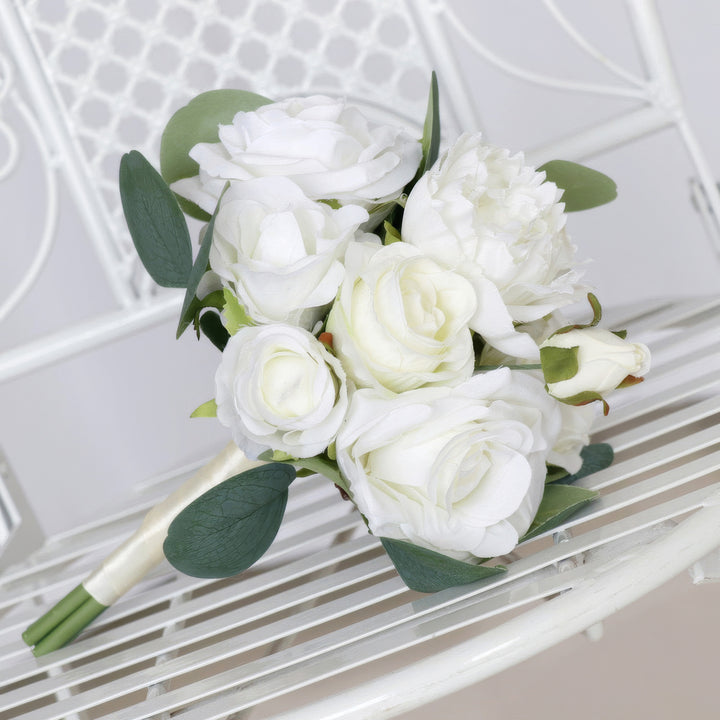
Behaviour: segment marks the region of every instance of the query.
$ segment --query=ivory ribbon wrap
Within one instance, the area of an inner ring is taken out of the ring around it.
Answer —
[[[204,466],[178,489],[147,513],[139,529],[109,556],[104,561],[82,584],[88,593],[102,605],[109,606],[142,579],[146,573],[163,559],[163,544],[170,524],[180,511],[205,492],[232,476],[249,469],[262,465],[262,461],[250,460],[231,442],[224,450]]]

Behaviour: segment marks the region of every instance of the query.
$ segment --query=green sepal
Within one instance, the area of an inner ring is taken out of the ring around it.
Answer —
[[[590,323],[580,324],[573,324],[565,326],[555,331],[551,337],[557,335],[564,334],[576,329],[582,329],[597,326],[602,317],[602,309],[599,299],[592,293],[587,293],[587,299],[593,312],[593,317]],[[627,331],[619,331],[623,333]]]
[[[627,375],[615,389],[620,389],[632,386],[640,383],[644,381],[644,377],[638,377],[631,375]]]
[[[225,348],[230,337],[229,333],[223,324],[220,315],[214,311],[206,311],[199,318],[198,327],[207,338],[222,352]]]
[[[570,517],[581,508],[598,497],[598,493],[584,488],[569,485],[553,483],[545,486],[545,490],[536,516],[526,534],[521,538],[520,542],[526,541],[558,526]]]
[[[212,417],[217,417],[217,404],[215,399],[207,401],[196,408],[190,415],[191,418]]]
[[[579,368],[578,359],[578,354],[579,346],[574,346],[569,348],[565,348],[550,346],[540,347],[540,358],[544,377],[547,384],[555,383],[567,380],[574,377],[577,373]]]
[[[590,402],[600,401],[603,405],[603,413],[606,417],[609,412],[609,406],[607,402],[599,393],[592,391],[585,391],[572,396],[564,398],[555,398],[560,402],[574,406],[582,406],[592,403]]]
[[[188,156],[193,146],[201,142],[214,143],[219,142],[218,125],[231,123],[236,113],[253,111],[273,101],[254,93],[233,89],[218,89],[199,94],[173,115],[164,130],[161,141],[160,154],[160,163],[162,176],[168,185],[180,179],[196,176],[200,170],[198,164]],[[200,220],[207,221],[210,216],[195,204],[183,198],[179,198],[180,205],[186,213]]]
[[[131,151],[123,156],[120,163],[119,186],[123,210],[129,231],[139,257],[148,273],[158,285],[165,287],[186,287],[192,266],[192,248],[187,224],[174,195],[160,175],[139,151]]]
[[[245,308],[239,301],[235,294],[229,288],[224,288],[223,293],[223,317],[225,326],[228,332],[231,336],[237,333],[241,327],[256,325],[248,315]]]
[[[384,221],[384,235],[383,244],[386,245],[401,241],[400,232],[388,221]]]
[[[335,199],[322,199],[318,201],[327,205],[332,209],[336,210],[342,207],[341,203]]]
[[[235,575],[252,566],[268,549],[279,529],[286,506],[289,486],[295,478],[295,471],[292,465],[273,463],[256,467],[234,476],[212,488],[184,508],[170,524],[163,548],[166,558],[178,570],[193,577],[220,578]]]
[[[624,340],[627,339],[627,330],[621,330],[619,331],[610,331],[613,332],[611,333]]]
[[[319,455],[309,458],[297,458],[281,451],[268,450],[258,456],[259,460],[287,463],[321,475],[325,477],[349,495],[349,487],[339,471],[337,463],[325,455]]]
[[[612,179],[600,172],[579,164],[562,160],[553,160],[538,168],[538,172],[545,172],[547,181],[551,181],[563,190],[562,201],[565,205],[565,212],[573,212],[593,208],[610,202],[617,197],[617,185]]]
[[[204,274],[209,268],[209,257],[214,229],[214,225],[220,206],[222,195],[205,230],[200,247],[188,279],[187,286],[176,334],[176,338],[180,337],[190,324],[194,323],[197,331],[199,330],[198,326],[199,314],[205,305],[196,295],[197,289]]]
[[[491,566],[477,565],[463,562],[434,551],[414,545],[408,542],[381,537],[381,542],[402,580],[412,590],[425,593],[432,593],[448,588],[468,584],[507,571],[504,566]]]

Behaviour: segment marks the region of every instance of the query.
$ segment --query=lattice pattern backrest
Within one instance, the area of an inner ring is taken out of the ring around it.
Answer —
[[[363,99],[364,103],[386,108],[400,101],[404,115],[416,121],[424,116],[430,65],[404,2],[387,3],[382,0],[297,0],[278,2],[263,0],[27,0],[18,4],[18,10],[65,118],[60,118],[76,146],[76,156],[84,166],[88,181],[88,201],[100,204],[118,257],[119,271],[131,278],[137,271],[136,257],[124,225],[117,187],[118,162],[122,153],[134,147],[154,160],[158,154],[160,131],[172,112],[198,93],[211,88],[230,87],[252,90],[274,98],[319,91]],[[141,295],[153,291],[147,277],[139,289]]]

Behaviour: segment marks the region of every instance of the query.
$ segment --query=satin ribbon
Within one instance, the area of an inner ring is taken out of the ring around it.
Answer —
[[[163,559],[163,544],[170,524],[179,512],[204,493],[229,477],[265,463],[248,459],[232,442],[224,450],[204,466],[178,489],[148,512],[138,530],[111,554],[104,561],[83,583],[88,593],[102,605],[109,606],[142,579],[146,573]]]

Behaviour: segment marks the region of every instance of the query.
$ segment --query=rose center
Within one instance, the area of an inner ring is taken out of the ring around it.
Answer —
[[[315,405],[314,381],[317,370],[317,366],[311,358],[302,356],[286,351],[278,351],[269,358],[264,365],[262,371],[261,390],[265,404],[274,412],[283,417],[297,417],[306,415],[314,409]]]

